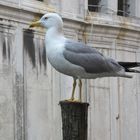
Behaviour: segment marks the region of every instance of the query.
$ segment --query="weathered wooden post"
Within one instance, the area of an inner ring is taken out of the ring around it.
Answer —
[[[86,103],[74,102],[64,101],[60,101],[62,116],[62,122],[63,136],[63,140],[87,140],[87,126],[88,110],[88,105],[90,104]]]

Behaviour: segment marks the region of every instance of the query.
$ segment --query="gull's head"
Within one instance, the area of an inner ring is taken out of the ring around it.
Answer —
[[[48,29],[52,27],[61,28],[63,27],[63,23],[62,19],[58,14],[54,13],[48,13],[44,15],[43,15],[40,20],[39,20],[35,22],[31,23],[30,27],[33,27],[40,26]]]

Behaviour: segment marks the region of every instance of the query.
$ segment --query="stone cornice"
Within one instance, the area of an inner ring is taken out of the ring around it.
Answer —
[[[52,12],[56,11],[56,9],[45,2],[43,2],[32,0],[17,0],[19,1],[15,0],[10,1],[12,0],[6,0],[4,1],[0,1],[0,5],[2,6],[6,6],[10,8],[10,7],[13,8],[23,10],[30,12],[43,14],[47,12]]]
[[[121,28],[125,29],[130,30],[140,31],[140,18],[134,17],[128,17],[118,16],[114,14],[107,14],[99,13],[95,13],[91,15],[88,15],[86,18],[86,22],[87,20],[88,24],[98,25],[110,27],[117,28]]]
[[[47,5],[42,4],[40,1],[39,3],[31,0],[31,2],[30,2],[27,0],[23,0],[22,4],[19,5],[19,4],[12,2],[12,4],[6,5],[4,1],[3,4],[0,0],[0,11],[1,15],[0,16],[3,18],[9,18],[7,19],[18,21],[24,23],[24,22],[27,23],[34,19],[35,18],[39,17],[45,13],[48,12],[55,12],[56,10],[56,9],[46,4]],[[138,18],[134,18],[118,16],[114,15],[99,13],[95,13],[90,16],[88,15],[85,19],[77,18],[72,18],[63,14],[63,13],[64,12],[60,13],[65,21],[75,23],[75,25],[79,26],[79,23],[81,27],[82,26],[90,27],[91,25],[91,24],[99,26],[105,26],[105,27],[126,29],[129,30],[140,31],[140,19]],[[35,6],[36,4],[40,4],[36,6]],[[39,8],[43,7],[42,8],[42,9]],[[42,6],[44,5],[44,7]]]
[[[97,13],[93,15],[92,16],[92,17],[87,16],[86,20],[78,19],[75,18],[75,19],[69,17],[63,16],[63,12],[62,15],[64,22],[64,31],[68,32],[76,36],[76,34],[84,34],[82,35],[87,37],[85,38],[90,38],[90,36],[102,37],[108,39],[106,42],[110,42],[109,40],[114,39],[119,40],[124,40],[126,44],[129,44],[129,42],[136,44],[137,42],[137,46],[140,41],[140,20],[137,18],[136,20],[135,18],[121,17],[114,15],[101,14]],[[0,23],[9,24],[12,26],[17,26],[17,24],[22,25],[23,28],[28,28],[29,23],[35,19],[40,17],[43,13],[42,12],[38,13],[35,12],[31,10],[32,11],[28,11],[28,9],[21,9],[18,7],[11,7],[3,5],[0,5],[0,14],[1,12],[0,18],[4,21],[0,21]],[[44,31],[39,30],[41,29],[34,30],[36,31],[40,31],[38,32],[43,33]],[[91,34],[91,31],[91,24],[93,24],[93,30]]]

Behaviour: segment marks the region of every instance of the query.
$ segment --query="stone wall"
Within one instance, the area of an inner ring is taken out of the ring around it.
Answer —
[[[75,1],[71,4],[76,5],[68,8],[64,6],[68,4],[62,0],[60,1],[48,1],[49,6],[33,0],[30,3],[28,0],[20,1],[15,0],[13,1],[7,0],[5,1],[0,1],[1,5],[0,6],[0,140],[7,140],[62,140],[61,118],[59,101],[70,97],[72,86],[72,78],[59,73],[53,69],[47,60],[44,43],[44,37],[45,31],[41,29],[30,30],[28,27],[30,22],[39,17],[44,13],[53,9],[50,5],[53,5],[58,12],[62,15],[64,22],[64,33],[69,38],[85,42],[89,45],[96,48],[105,55],[112,57],[120,61],[140,61],[140,23],[139,19],[119,17],[115,15],[109,14],[93,13],[92,16],[85,16],[86,2]],[[96,139],[101,140],[138,140],[140,137],[139,130],[140,132],[140,109],[140,74],[134,74],[133,79],[117,78],[106,78],[91,80],[83,80],[83,100],[90,102],[89,113],[88,139],[92,140]],[[82,10],[80,4],[83,5]],[[91,28],[91,24],[93,24],[93,28]],[[76,91],[78,94],[78,87]]]

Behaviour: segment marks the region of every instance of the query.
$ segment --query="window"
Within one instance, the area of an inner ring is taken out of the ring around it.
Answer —
[[[36,0],[39,1],[44,1],[42,0]]]
[[[92,12],[96,12],[100,11],[100,5],[99,4],[101,0],[88,0],[88,10]]]
[[[118,10],[117,14],[121,16],[129,16],[130,12],[130,5],[129,0],[118,0]]]

